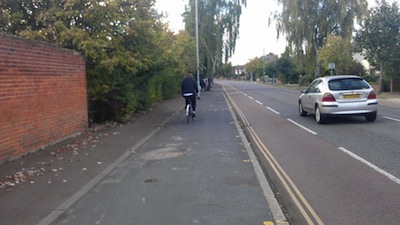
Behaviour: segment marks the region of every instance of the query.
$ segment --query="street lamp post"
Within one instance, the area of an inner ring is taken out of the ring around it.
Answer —
[[[198,22],[198,0],[195,0],[195,13],[196,17],[195,21],[196,23],[196,60],[197,78],[197,84],[199,91],[199,97],[200,95],[200,89],[201,91],[200,84],[200,78],[199,61],[199,39]]]
[[[265,49],[263,49],[263,65],[262,80],[264,84],[265,82]]]

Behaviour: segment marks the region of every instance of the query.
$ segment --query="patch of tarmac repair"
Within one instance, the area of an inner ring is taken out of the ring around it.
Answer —
[[[143,154],[142,158],[146,160],[158,160],[172,158],[180,157],[184,155],[187,151],[183,149],[178,149],[175,147],[167,147],[151,151],[144,154]]]

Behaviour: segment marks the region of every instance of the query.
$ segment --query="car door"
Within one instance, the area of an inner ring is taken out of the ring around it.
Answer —
[[[322,82],[322,80],[318,79],[314,81],[313,81],[307,89],[302,99],[303,107],[306,111],[314,113],[314,107],[317,97],[318,99],[318,94],[320,94],[321,93],[320,86]]]

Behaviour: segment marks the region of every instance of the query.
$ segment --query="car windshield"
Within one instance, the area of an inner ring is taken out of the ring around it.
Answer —
[[[347,90],[352,90],[369,89],[369,85],[362,79],[354,78],[346,78],[342,79],[338,79],[330,80],[328,83],[329,89],[334,91]]]

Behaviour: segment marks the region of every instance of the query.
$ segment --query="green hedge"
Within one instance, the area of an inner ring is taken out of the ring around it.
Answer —
[[[120,71],[115,71],[112,73],[92,71],[91,75],[92,79],[88,83],[89,96],[93,96],[89,100],[89,118],[92,123],[100,123],[108,120],[119,121],[125,121],[138,112],[145,111],[154,104],[166,99],[177,96],[180,92],[180,85],[183,75],[176,74],[174,70],[166,70],[156,74],[136,76]]]

